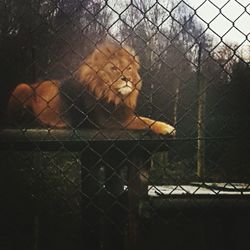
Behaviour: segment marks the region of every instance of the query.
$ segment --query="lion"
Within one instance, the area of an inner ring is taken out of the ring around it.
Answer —
[[[83,63],[74,73],[71,78],[63,80],[46,80],[32,84],[22,83],[15,88],[10,98],[8,105],[8,113],[10,117],[18,120],[25,109],[32,114],[40,125],[52,128],[80,128],[84,127],[100,129],[119,129],[142,130],[150,130],[157,134],[175,134],[175,128],[167,123],[136,115],[135,110],[139,93],[142,85],[142,81],[139,72],[140,66],[139,59],[132,47],[122,46],[116,42],[106,41],[96,46],[93,52],[85,59]]]

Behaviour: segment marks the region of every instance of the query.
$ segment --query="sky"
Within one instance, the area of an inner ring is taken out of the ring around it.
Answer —
[[[212,35],[214,43],[217,44],[221,41],[229,45],[234,44],[238,44],[239,46],[237,52],[241,55],[248,61],[250,61],[250,0],[144,0],[147,1],[151,1],[152,5],[157,2],[166,7],[169,2],[174,1],[177,6],[179,2],[181,4],[186,3],[194,9],[189,12],[192,13],[195,11],[195,15],[199,22],[208,34]],[[118,13],[121,12],[121,0],[109,0],[108,2],[113,4],[114,8]],[[127,0],[130,4],[137,0]]]
[[[223,41],[228,42],[232,42],[245,45],[243,46],[250,46],[250,41],[245,40],[247,39],[250,40],[250,0],[184,0],[188,3],[195,9],[198,17],[205,27],[209,27],[210,32],[209,33],[213,34],[215,38],[223,37]]]

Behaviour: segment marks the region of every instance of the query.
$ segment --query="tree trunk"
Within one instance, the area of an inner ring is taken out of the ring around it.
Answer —
[[[205,85],[205,81],[203,77],[202,78],[201,67],[201,62],[202,44],[199,44],[198,59],[197,81],[198,93],[198,103],[197,124],[197,169],[196,171],[198,176],[202,178],[203,176],[204,178],[205,166],[205,139],[204,141],[205,133],[205,110],[206,98]]]

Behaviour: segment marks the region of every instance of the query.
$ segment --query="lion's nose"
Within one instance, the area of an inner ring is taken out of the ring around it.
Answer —
[[[124,76],[120,79],[123,81],[128,82],[130,80],[126,77]]]

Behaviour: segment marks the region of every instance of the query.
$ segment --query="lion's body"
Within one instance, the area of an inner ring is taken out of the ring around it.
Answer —
[[[62,116],[64,120],[74,128],[84,127],[91,128],[122,128],[122,124],[126,121],[128,116],[132,115],[132,110],[122,103],[116,105],[101,98],[97,101],[95,96],[89,90],[86,86],[79,85],[78,81],[71,80],[64,81],[60,89],[61,98],[63,104],[62,109]]]
[[[8,112],[10,116],[15,118],[20,117],[21,111],[25,109],[29,110],[40,125],[56,128],[72,127],[77,128],[83,127],[104,128],[152,129],[155,133],[164,134],[173,132],[174,128],[166,123],[155,121],[148,118],[139,117],[134,114],[138,95],[141,88],[141,79],[138,72],[139,68],[139,61],[133,50],[127,47],[123,48],[118,44],[110,42],[106,42],[97,47],[94,52],[89,55],[84,62],[71,78],[63,81],[55,80],[48,80],[29,85],[24,83],[18,85],[13,92],[8,105]]]

